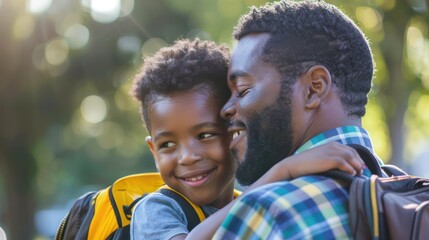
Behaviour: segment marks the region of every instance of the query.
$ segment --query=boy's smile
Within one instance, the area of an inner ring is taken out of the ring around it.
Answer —
[[[177,178],[184,182],[184,183],[194,187],[200,186],[204,184],[204,183],[208,181],[210,174],[211,174],[215,171],[215,167],[210,169],[199,169],[183,173],[178,175]]]
[[[167,96],[159,96],[150,108],[149,117],[151,125],[151,137],[147,141],[155,157],[156,165],[167,185],[187,196],[191,201],[199,205],[209,205],[220,208],[233,199],[232,193],[236,163],[232,158],[229,150],[230,136],[226,130],[225,122],[220,117],[220,106],[208,88],[199,88],[176,93]]]

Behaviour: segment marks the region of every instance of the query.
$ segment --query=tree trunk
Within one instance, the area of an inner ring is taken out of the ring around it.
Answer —
[[[5,226],[4,226],[8,239],[33,239],[35,231],[34,226],[34,215],[36,202],[34,198],[33,185],[35,181],[34,174],[35,170],[34,161],[31,152],[27,149],[20,147],[16,147],[1,157],[2,175],[5,188],[5,196],[6,202],[4,206],[5,207],[4,220]]]
[[[25,42],[14,39],[12,35],[12,27],[17,18],[16,5],[23,3],[8,1],[3,1],[0,11],[0,27],[2,34],[0,38],[0,57],[2,58],[0,68],[0,176],[4,185],[4,198],[2,220],[8,239],[33,239],[35,235],[34,224],[34,215],[36,204],[34,193],[35,176],[37,171],[36,164],[32,151],[32,145],[40,128],[35,126],[33,115],[36,110],[32,109],[34,100],[31,96],[32,83],[28,80],[33,73],[28,66],[32,63],[32,52],[27,49],[32,46]]]

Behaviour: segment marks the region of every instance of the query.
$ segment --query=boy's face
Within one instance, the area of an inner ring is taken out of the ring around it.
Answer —
[[[221,207],[232,200],[232,192],[236,162],[232,159],[229,149],[230,137],[227,133],[225,123],[221,118],[219,113],[221,106],[213,100],[214,96],[207,91],[195,90],[184,93],[180,92],[170,96],[160,96],[150,108],[149,113],[149,119],[151,126],[151,136],[147,140],[155,159],[157,167],[167,185],[180,192],[198,205],[211,205],[215,207]]]

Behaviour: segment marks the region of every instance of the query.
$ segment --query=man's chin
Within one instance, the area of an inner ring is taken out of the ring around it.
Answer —
[[[257,168],[253,168],[253,166],[247,162],[242,162],[244,163],[240,163],[237,169],[236,174],[236,178],[239,184],[243,186],[248,186],[252,184],[258,180],[260,176],[262,176],[264,172]]]

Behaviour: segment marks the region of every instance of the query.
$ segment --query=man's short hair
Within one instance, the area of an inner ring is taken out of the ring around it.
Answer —
[[[148,130],[150,133],[150,124],[148,114],[148,110],[151,104],[155,102],[159,96],[169,96],[176,93],[194,90],[209,91],[215,98],[214,100],[223,105],[230,95],[226,80],[230,54],[229,49],[223,45],[216,45],[214,42],[196,39],[194,40],[183,39],[175,42],[172,46],[162,48],[152,56],[145,59],[140,73],[136,76],[131,93],[141,104],[141,111],[143,119]]]
[[[233,35],[238,40],[248,34],[253,33],[269,33],[270,37],[262,51],[262,60],[271,64],[279,70],[284,79],[297,78],[312,66],[318,64],[325,66],[329,70],[334,85],[339,88],[338,94],[345,109],[349,115],[361,117],[365,114],[365,106],[368,100],[367,95],[371,88],[374,66],[372,54],[367,40],[359,28],[343,13],[336,7],[322,1],[307,1],[300,2],[284,1],[268,4],[259,8],[254,8],[247,14],[242,16],[234,30]]]

